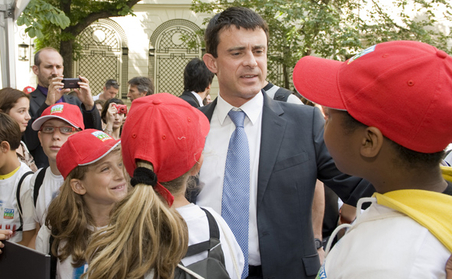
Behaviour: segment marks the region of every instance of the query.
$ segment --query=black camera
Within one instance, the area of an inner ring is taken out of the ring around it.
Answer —
[[[79,84],[77,83],[83,81],[79,78],[63,78],[62,83],[63,81],[64,87],[62,88],[80,88]]]

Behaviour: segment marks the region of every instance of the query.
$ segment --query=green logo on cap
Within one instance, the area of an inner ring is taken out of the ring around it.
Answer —
[[[101,131],[96,131],[91,134],[93,135],[99,139],[99,140],[104,141],[112,139],[109,135]]]
[[[347,64],[349,64],[360,57],[364,56],[365,55],[374,51],[376,46],[375,44],[374,46],[372,46],[362,51],[354,56],[350,59],[349,60]]]
[[[63,111],[64,106],[62,105],[55,105],[51,108],[51,112],[50,112],[51,114],[58,113],[62,113]]]

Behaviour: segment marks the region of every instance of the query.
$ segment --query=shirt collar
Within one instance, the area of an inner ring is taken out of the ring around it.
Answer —
[[[201,107],[203,107],[203,101],[200,95],[197,93],[193,91],[190,92],[195,96],[196,100],[197,99],[200,106]]]
[[[48,92],[48,88],[46,87],[45,87],[38,85],[37,88],[38,89],[42,92],[44,96],[47,96]],[[57,99],[56,103],[64,102],[63,96],[58,100]]]
[[[39,89],[46,97],[48,93],[48,89],[49,88],[45,87],[39,85],[38,84],[37,89]]]
[[[255,96],[240,107],[241,110],[245,112],[246,115],[253,125],[257,122],[263,108],[263,96],[262,91],[255,95]],[[216,108],[218,120],[222,126],[230,110],[234,108],[237,109],[231,105],[221,98],[221,93],[219,93]]]

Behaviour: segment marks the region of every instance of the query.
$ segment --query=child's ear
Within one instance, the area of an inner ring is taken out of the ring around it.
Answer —
[[[1,151],[3,153],[8,153],[6,152],[10,151],[10,144],[6,141],[2,141],[0,145]]]
[[[86,193],[86,189],[83,184],[81,180],[77,179],[71,179],[70,184],[72,190],[76,193],[80,195],[84,195]]]
[[[365,157],[370,158],[374,157],[378,155],[381,149],[384,140],[384,136],[383,135],[379,129],[375,127],[368,127],[364,130],[363,135],[362,141],[361,143],[360,154]]]
[[[202,153],[199,159],[189,172],[190,176],[196,176],[198,174],[203,163],[203,155]]]

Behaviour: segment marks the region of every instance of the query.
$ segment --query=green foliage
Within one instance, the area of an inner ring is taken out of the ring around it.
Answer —
[[[379,0],[263,0],[214,0],[210,2],[203,0],[193,0],[191,9],[198,13],[209,13],[214,14],[232,6],[241,6],[251,8],[261,15],[268,23],[270,32],[268,62],[269,66],[269,75],[268,79],[289,88],[290,74],[295,64],[303,56],[312,54],[343,61],[362,49],[380,42],[395,40],[416,40],[431,44],[452,54],[452,47],[447,48],[447,42],[452,40],[452,33],[447,34],[437,29],[438,18],[443,17],[444,22],[452,21],[452,8],[448,0]],[[207,18],[203,24],[207,24],[211,18]]]
[[[46,36],[43,31],[46,30],[47,32],[46,26],[53,25],[59,28],[64,29],[70,25],[70,19],[62,11],[50,4],[43,0],[31,0],[27,6],[25,10],[20,16],[17,21],[18,26],[25,25],[28,27],[25,30],[31,38],[37,37],[39,40],[43,40]]]
[[[24,11],[18,19],[18,25],[24,25],[28,27],[24,30],[32,38],[36,37],[36,50],[46,46],[51,46],[57,49],[61,47],[61,42],[71,42],[74,53],[74,59],[78,56],[77,50],[81,50],[81,46],[74,40],[85,28],[98,19],[116,16],[123,16],[133,14],[131,7],[140,0],[111,0],[107,1],[93,0],[31,0]]]

